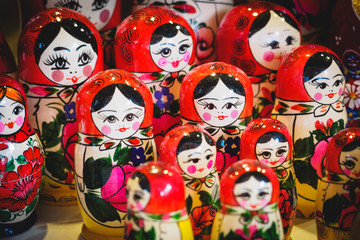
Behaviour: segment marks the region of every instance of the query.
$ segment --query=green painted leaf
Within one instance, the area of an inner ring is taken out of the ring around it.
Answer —
[[[298,179],[300,183],[304,183],[309,185],[315,189],[317,189],[318,176],[317,176],[316,172],[312,167],[308,159],[304,161],[300,160],[294,162],[294,167],[297,178]]]
[[[339,223],[340,215],[342,211],[343,207],[339,207],[343,205],[342,197],[343,198],[340,194],[335,194],[333,197],[324,201],[323,210],[323,218],[325,222],[327,225]]]
[[[12,171],[14,171],[15,167],[14,160],[12,157],[10,161],[9,159],[7,163],[6,162],[5,172]]]
[[[121,143],[116,149],[114,154],[113,161],[117,162],[118,167],[119,166],[122,166],[128,164],[128,163],[131,159],[131,155],[132,149],[126,146],[124,147],[123,148]]]
[[[119,215],[114,207],[110,205],[110,203],[101,198],[100,198],[96,195],[92,193],[85,193],[85,200],[87,207],[92,215],[99,221],[104,223],[110,221],[117,221],[121,222]]]
[[[219,150],[225,147],[225,140],[224,136],[222,136],[217,140],[216,145],[217,150]]]
[[[161,110],[154,102],[153,107],[153,117],[156,118],[161,118],[162,112],[161,114]]]
[[[314,150],[314,141],[312,136],[309,137],[300,139],[299,139],[295,142],[294,147],[294,158],[300,158],[307,157],[312,155]]]
[[[192,208],[193,202],[193,201],[190,195],[186,198],[186,205],[187,213],[190,214]]]
[[[60,181],[64,181],[67,178],[69,170],[71,170],[72,169],[69,163],[65,157],[62,149],[61,149],[57,152],[53,152],[47,151],[46,154],[46,169],[50,172],[53,177],[60,180]]]
[[[322,131],[323,130],[317,129],[313,131],[312,132],[312,133],[315,137],[316,141],[319,142],[323,140],[325,140],[329,137]]]
[[[12,214],[8,211],[4,210],[0,210],[0,221],[3,222],[8,222],[14,219],[12,219]]]
[[[85,161],[83,171],[84,182],[87,188],[90,189],[95,189],[100,188],[105,185],[111,175],[112,169],[111,159],[108,157],[101,158],[94,160],[92,156]]]
[[[170,104],[170,111],[171,115],[176,115],[180,112],[180,108],[179,99],[175,100]]]
[[[330,135],[333,136],[338,132],[344,129],[345,127],[344,121],[345,120],[341,119],[340,120],[333,123],[330,130]]]
[[[200,202],[201,200],[202,206],[206,206],[213,205],[213,200],[211,194],[207,193],[209,192],[203,191],[199,191],[198,193],[199,197]]]
[[[17,163],[21,165],[26,163],[29,162],[25,159],[24,155],[20,155],[15,159]]]

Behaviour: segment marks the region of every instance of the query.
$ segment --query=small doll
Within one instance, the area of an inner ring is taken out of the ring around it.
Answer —
[[[274,104],[276,81],[276,73],[284,56],[292,50],[301,45],[301,36],[298,23],[290,11],[283,7],[272,3],[259,1],[255,1],[245,4],[241,4],[237,6],[225,15],[220,25],[217,37],[218,53],[218,60],[235,65],[243,70],[249,77],[252,83],[254,99],[253,114],[253,118],[262,117],[269,117]]]
[[[182,175],[185,185],[185,191],[187,206],[187,213],[189,214],[195,238],[196,239],[210,239],[210,231],[216,212],[219,207],[219,186],[220,186],[218,174],[215,166],[216,156],[216,147],[215,142],[209,133],[198,126],[190,125],[186,125],[176,127],[167,133],[160,146],[160,161],[168,163],[176,168]]]
[[[125,240],[141,239],[158,240],[164,239],[179,240],[193,240],[194,238],[191,228],[191,224],[185,206],[185,192],[182,178],[178,171],[173,167],[163,162],[149,162],[136,169],[128,180],[126,186],[127,203],[128,211],[125,223]]]
[[[14,57],[3,33],[0,30],[0,73],[2,74],[6,74],[16,79],[18,78],[16,63]]]
[[[7,75],[1,74],[0,77],[0,237],[12,236],[27,230],[35,223],[36,219],[35,207],[39,199],[39,192],[42,180],[42,173],[44,162],[43,150],[38,136],[29,124],[28,118],[27,103],[26,95],[19,82]]]
[[[234,5],[234,0],[195,0],[178,1],[174,0],[169,1],[167,0],[137,0],[133,2],[133,12],[147,6],[163,6],[181,14],[190,24],[194,30],[197,38],[195,54],[196,58],[196,63],[198,64],[215,61],[217,57],[216,53],[215,44],[216,35],[220,23],[223,17]]]
[[[44,184],[42,192],[42,200],[50,204],[65,205],[76,204],[76,199],[74,175],[74,149],[77,137],[76,128],[75,100],[79,87],[91,76],[103,69],[103,58],[100,35],[89,20],[76,12],[71,10],[55,8],[43,11],[30,20],[23,30],[19,42],[19,80],[23,85],[29,100],[29,119],[30,123],[38,133],[44,147],[46,162]]]
[[[323,178],[319,180],[318,191],[316,201],[316,211],[317,233],[318,239],[322,240],[329,239],[352,239],[350,231],[356,216],[360,209],[360,128],[348,128],[337,133],[330,141],[326,150],[326,154],[323,166],[324,172]]]
[[[280,189],[279,206],[284,233],[284,239],[289,239],[295,218],[297,205],[297,193],[295,183],[295,176],[292,159],[292,153],[293,149],[291,136],[285,125],[274,119],[263,118],[254,120],[244,129],[240,146],[240,159],[256,159],[273,169],[280,183]]]
[[[221,209],[217,212],[211,234],[211,240],[226,239],[252,239],[279,240],[283,239],[283,230],[278,207],[279,189],[279,182],[273,170],[257,160],[240,160],[229,167],[223,175],[220,184],[221,192],[220,197],[221,205]]]
[[[156,152],[152,132],[152,102],[150,90],[134,75],[122,70],[107,70],[98,74],[85,83],[80,89],[77,99],[76,113],[78,117],[78,132],[79,138],[75,148],[75,163],[76,185],[80,209],[84,222],[82,233],[86,239],[111,238],[117,239],[123,235],[126,206],[125,186],[127,180],[136,167],[146,161],[156,160]]]
[[[343,96],[345,85],[344,71],[341,63],[337,56],[330,50],[324,47],[317,45],[303,45],[290,53],[285,59],[279,69],[277,76],[277,82],[275,108],[273,109],[272,116],[283,123],[288,129],[292,137],[294,149],[294,168],[297,180],[296,184],[298,192],[298,211],[299,215],[306,218],[313,217],[316,197],[316,193],[318,178],[321,177],[321,163],[323,159],[326,147],[330,138],[337,132],[344,128],[347,123],[347,117],[343,102]]]
[[[202,64],[193,69],[185,78],[181,87],[180,98],[180,111],[183,124],[188,123],[200,126],[209,132],[216,142],[217,151],[216,162],[217,172],[222,173],[226,167],[239,159],[240,147],[240,137],[242,132],[246,125],[250,120],[252,109],[252,93],[251,84],[248,78],[244,72],[238,68],[229,64],[218,62]]]
[[[140,78],[149,88],[153,96],[154,108],[154,115],[153,124],[155,141],[158,148],[166,132],[180,123],[179,108],[179,98],[180,86],[184,77],[189,71],[194,62],[195,34],[191,27],[182,16],[164,7],[147,7],[134,13],[127,18],[119,25],[115,40],[116,67],[122,69],[132,72]]]

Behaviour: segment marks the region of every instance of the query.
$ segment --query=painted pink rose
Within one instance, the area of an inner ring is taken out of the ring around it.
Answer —
[[[326,140],[323,140],[316,144],[313,156],[311,157],[310,162],[311,166],[316,170],[317,175],[321,178],[323,174],[322,175],[322,170],[321,170],[324,158],[325,158],[327,146],[332,137],[331,137]]]

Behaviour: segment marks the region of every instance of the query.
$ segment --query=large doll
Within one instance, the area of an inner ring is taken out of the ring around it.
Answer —
[[[235,65],[243,70],[249,77],[252,83],[254,98],[254,102],[253,117],[269,117],[274,104],[276,81],[276,73],[284,56],[292,50],[301,45],[301,39],[300,28],[295,18],[290,11],[283,7],[269,2],[254,1],[246,4],[241,4],[237,6],[225,15],[220,25],[217,37],[218,53],[218,60]]]
[[[278,207],[279,189],[279,182],[273,170],[257,160],[242,160],[231,165],[225,172],[221,180],[221,191],[220,195],[221,209],[217,212],[211,234],[211,240],[230,239],[252,239],[279,240],[283,240],[283,231]]]
[[[34,210],[39,198],[39,193],[42,180],[42,173],[44,162],[43,150],[39,138],[29,123],[28,116],[26,95],[19,82],[12,78],[6,75],[0,75],[0,237],[11,236],[23,232],[33,225],[36,220],[36,214]]]
[[[210,233],[215,214],[219,207],[219,177],[215,166],[216,162],[216,147],[215,142],[207,131],[197,126],[191,125],[185,125],[176,127],[167,133],[160,146],[160,161],[168,163],[176,168],[182,175],[185,185],[185,197],[187,204],[187,211],[190,217],[194,234],[196,239],[210,239]]]
[[[316,211],[317,233],[318,239],[322,240],[329,239],[343,240],[348,239],[356,239],[351,237],[350,231],[355,219],[356,215],[360,210],[360,132],[360,128],[348,128],[337,133],[331,140],[326,151],[326,155],[323,166],[325,170],[325,174],[319,182],[316,203]]]
[[[337,56],[330,50],[324,47],[317,45],[305,45],[296,49],[287,56],[278,70],[275,108],[272,113],[273,117],[285,124],[289,131],[292,137],[294,146],[294,167],[297,179],[297,186],[299,199],[298,203],[298,213],[304,217],[311,217],[314,213],[314,208],[318,178],[321,177],[321,165],[324,155],[324,151],[330,138],[337,132],[344,128],[347,122],[346,110],[343,104],[343,95],[345,84],[345,80],[342,65]]]
[[[123,235],[124,221],[126,210],[125,184],[131,173],[143,162],[155,160],[155,146],[152,134],[152,103],[150,90],[135,75],[122,70],[107,70],[98,74],[85,83],[80,90],[77,99],[78,132],[79,138],[75,150],[75,162],[76,184],[81,213],[84,221],[82,233],[86,239],[112,238],[117,239]]]
[[[188,123],[197,125],[207,130],[212,136],[216,142],[217,152],[217,162],[216,166],[219,173],[222,173],[226,167],[239,159],[240,147],[240,136],[247,123],[250,121],[252,109],[252,93],[251,84],[248,78],[244,72],[238,68],[229,64],[218,62],[202,64],[193,69],[185,78],[181,87],[180,98],[180,111],[183,124]]]
[[[149,162],[136,169],[129,179],[126,185],[126,190],[128,202],[128,213],[126,219],[125,235],[123,239],[128,240],[140,239],[155,240],[169,239],[174,240],[193,240],[194,238],[191,228],[191,224],[186,209],[184,185],[180,174],[176,168],[163,162]]]
[[[122,69],[132,72],[140,78],[149,88],[153,96],[154,108],[154,119],[153,123],[155,140],[158,147],[167,131],[180,123],[179,110],[179,98],[180,86],[184,77],[188,72],[194,62],[195,36],[194,32],[185,19],[180,15],[164,7],[148,7],[134,13],[127,18],[119,25],[115,40],[116,67]]]
[[[95,28],[88,19],[72,10],[62,9],[50,9],[42,12],[30,20],[23,30],[19,42],[19,71],[20,81],[24,87],[28,98],[29,108],[29,120],[34,129],[38,131],[45,150],[46,162],[44,185],[41,198],[48,203],[59,204],[76,204],[76,199],[74,175],[74,148],[77,137],[76,132],[76,125],[75,102],[78,89],[87,79],[104,68],[100,36]]]
[[[284,239],[289,239],[295,218],[297,205],[297,193],[295,183],[295,175],[293,167],[292,150],[293,152],[292,140],[289,132],[284,124],[274,119],[263,118],[253,120],[245,129],[243,133],[240,148],[240,159],[256,159],[265,164],[273,169],[280,183],[280,189],[279,208],[282,219],[282,223],[284,230]]]

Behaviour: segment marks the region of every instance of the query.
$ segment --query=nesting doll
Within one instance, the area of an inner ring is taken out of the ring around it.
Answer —
[[[336,55],[330,50],[324,47],[317,45],[303,45],[290,53],[283,62],[279,69],[277,76],[277,82],[275,107],[272,113],[273,117],[285,124],[292,136],[294,149],[294,165],[297,181],[296,183],[298,192],[298,213],[304,217],[312,217],[314,212],[314,208],[318,178],[321,177],[321,163],[323,159],[326,147],[330,138],[337,132],[344,128],[347,122],[346,110],[343,104],[343,95],[345,84],[344,74],[342,64]]]
[[[24,85],[29,105],[29,120],[34,129],[39,133],[45,152],[46,163],[44,185],[42,192],[42,198],[46,203],[66,205],[76,203],[76,199],[74,175],[74,149],[77,137],[76,124],[75,102],[78,89],[89,77],[102,70],[103,66],[103,56],[100,37],[96,29],[88,19],[72,10],[54,8],[43,11],[30,20],[23,30],[19,42],[19,81]]]
[[[360,45],[359,41],[353,41],[360,38],[360,0],[347,0],[345,1],[337,2],[336,6],[333,11],[331,23],[329,26],[329,46],[341,59],[343,63],[345,72],[346,84],[344,95],[344,102],[347,109],[349,124],[349,126],[356,127],[360,127],[360,49]]]
[[[220,193],[221,209],[217,212],[211,234],[211,240],[226,239],[255,239],[278,240],[283,239],[283,231],[278,207],[279,191],[279,182],[273,170],[257,160],[240,160],[229,167],[223,175],[220,184],[221,191]]]
[[[233,8],[234,4],[234,0],[191,0],[179,1],[173,0],[169,1],[165,0],[136,0],[134,2],[133,11],[148,6],[164,6],[179,13],[188,21],[195,32],[197,40],[195,53],[196,57],[196,63],[198,64],[215,61],[217,57],[216,53],[215,44],[216,36],[220,22],[225,14]]]
[[[175,166],[182,176],[185,184],[185,189],[187,209],[191,221],[195,239],[210,239],[210,233],[214,217],[219,207],[219,186],[220,186],[218,174],[215,166],[216,160],[216,155],[217,151],[215,142],[209,133],[200,127],[192,125],[185,125],[176,127],[167,133],[160,146],[160,161],[166,162],[173,166]]]
[[[269,117],[273,107],[275,98],[276,78],[276,73],[284,56],[292,50],[300,45],[301,41],[301,37],[298,24],[294,16],[285,8],[281,6],[266,2],[257,1],[246,4],[240,4],[225,15],[219,28],[217,38],[218,60],[232,64],[242,69],[249,77],[252,83],[254,99],[253,117]]]
[[[5,37],[1,31],[0,32],[0,73],[9,75],[10,76],[16,79],[17,79],[18,75],[17,74],[17,69],[14,57],[8,44]]]
[[[23,232],[32,226],[36,220],[35,207],[39,199],[39,192],[42,180],[42,172],[44,161],[43,150],[38,136],[30,125],[28,120],[27,101],[25,93],[21,86],[21,84],[11,77],[2,74],[0,77],[0,237],[11,236]]]
[[[126,186],[128,212],[125,225],[125,240],[142,239],[146,239],[159,240],[163,239],[180,240],[193,240],[194,238],[191,228],[191,224],[186,210],[184,185],[180,173],[173,167],[163,162],[149,162],[136,169],[128,180]]]
[[[356,215],[360,210],[360,128],[348,128],[339,132],[331,139],[327,148],[323,167],[325,171],[324,177],[319,181],[317,198],[316,199],[316,211],[317,233],[318,239],[322,240],[329,239],[351,239],[350,231],[355,219]]]
[[[100,33],[103,41],[104,58],[107,68],[115,68],[115,60],[113,48],[113,43],[117,26],[121,21],[121,0],[47,0],[20,0],[21,4],[23,21],[25,25],[29,18],[45,9],[60,7],[70,9],[80,13],[89,19]]]
[[[82,232],[83,236],[87,239],[111,238],[118,239],[123,233],[126,210],[126,201],[125,190],[126,181],[137,166],[146,161],[155,160],[155,146],[152,134],[152,102],[150,90],[135,75],[122,70],[107,70],[98,74],[85,83],[80,89],[77,99],[76,113],[78,117],[78,132],[79,138],[75,148],[75,162],[76,184],[81,213],[84,221]]]
[[[275,119],[264,118],[252,120],[243,132],[240,148],[240,159],[256,159],[274,170],[280,184],[280,189],[279,206],[284,233],[284,239],[290,239],[291,230],[293,226],[296,213],[297,203],[297,195],[295,183],[295,175],[293,167],[292,152],[293,149],[291,136],[285,125]]]
[[[214,62],[201,65],[193,69],[185,78],[181,87],[180,98],[180,111],[183,124],[188,123],[202,127],[209,132],[216,142],[217,151],[216,162],[217,171],[221,174],[227,166],[239,159],[240,147],[240,137],[243,130],[250,121],[252,110],[252,95],[251,82],[243,71],[232,65],[220,62]]]
[[[154,115],[153,124],[155,141],[158,146],[168,130],[180,123],[179,110],[179,98],[180,86],[184,77],[190,69],[194,61],[195,35],[193,30],[184,18],[180,15],[164,7],[147,7],[134,13],[127,18],[119,25],[115,40],[116,67],[133,73],[146,83],[152,93],[154,105]]]

